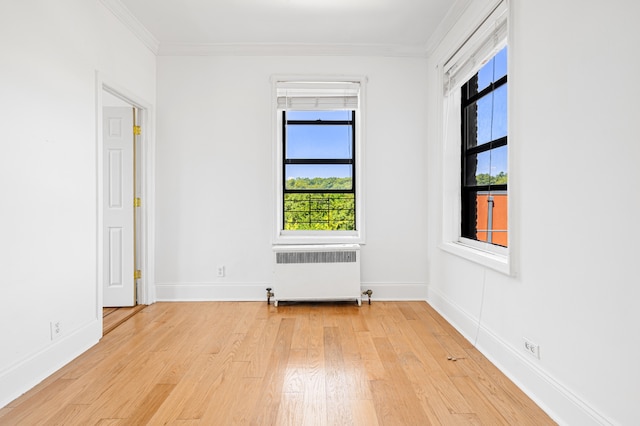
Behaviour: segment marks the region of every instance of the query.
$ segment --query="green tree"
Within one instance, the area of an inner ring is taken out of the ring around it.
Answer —
[[[508,184],[508,175],[502,171],[498,175],[492,176],[487,173],[483,173],[476,175],[476,185],[489,185]]]
[[[334,193],[330,192],[322,193],[285,193],[284,198],[284,230],[355,230],[355,198],[353,193]],[[302,190],[309,189],[351,189],[352,182],[350,178],[303,178],[287,179],[285,188]]]

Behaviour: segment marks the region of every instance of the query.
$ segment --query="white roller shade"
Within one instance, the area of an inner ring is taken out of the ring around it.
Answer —
[[[484,64],[507,44],[508,27],[507,23],[508,11],[506,2],[502,1],[473,34],[469,38],[459,50],[447,62],[443,68],[444,72],[443,80],[445,96],[451,91],[461,86],[473,76]]]
[[[277,108],[283,110],[353,110],[358,108],[359,102],[359,94],[360,84],[351,82],[332,82],[328,83],[318,82],[276,82],[277,100]]]

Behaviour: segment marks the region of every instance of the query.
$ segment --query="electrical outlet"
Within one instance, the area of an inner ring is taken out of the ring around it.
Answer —
[[[224,277],[225,275],[225,267],[224,265],[221,265],[217,266],[217,276],[220,277]]]
[[[62,333],[62,330],[61,321],[57,320],[59,321],[54,321],[50,322],[51,340],[54,340],[60,337]]]
[[[528,353],[538,359],[540,359],[540,346],[532,342],[528,339],[527,338],[523,338],[524,343],[524,347],[527,353]]]

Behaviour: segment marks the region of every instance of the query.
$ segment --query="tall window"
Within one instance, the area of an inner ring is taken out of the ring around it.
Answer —
[[[324,111],[283,111],[283,183],[283,230],[356,230],[355,201],[355,114],[355,110]]]
[[[461,161],[461,236],[467,238],[506,247],[508,243],[508,205],[507,130],[507,47],[504,47],[461,87],[461,128],[462,132]]]
[[[509,246],[513,240],[510,230],[509,206],[513,204],[509,196],[509,173],[513,174],[513,168],[508,166],[508,86],[507,82],[508,32],[508,6],[506,1],[494,0],[496,4],[483,16],[478,16],[478,25],[461,46],[457,46],[447,58],[447,52],[442,51],[441,75],[443,86],[443,130],[442,135],[444,160],[442,201],[443,205],[442,229],[443,240],[442,249],[451,253],[507,274],[513,273]]]
[[[310,81],[283,78],[279,80],[274,77],[274,81],[277,130],[274,135],[277,207],[275,243],[322,243],[326,242],[361,243],[364,239],[361,167],[362,163],[362,108],[364,77],[346,80]]]

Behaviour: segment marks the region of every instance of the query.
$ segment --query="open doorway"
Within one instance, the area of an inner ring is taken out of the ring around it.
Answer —
[[[112,308],[132,307],[138,304],[138,281],[142,274],[140,262],[142,245],[140,237],[141,221],[140,209],[141,205],[141,160],[140,156],[141,142],[140,108],[111,90],[103,87],[102,96],[102,231],[103,246],[102,255],[103,308]],[[108,313],[113,314],[113,309],[109,309]]]
[[[134,313],[153,302],[155,293],[149,283],[153,282],[153,245],[150,239],[152,235],[148,230],[153,228],[153,162],[152,113],[153,105],[125,89],[104,80],[102,74],[96,72],[97,168],[97,262],[96,311],[97,319],[102,322],[103,336],[106,323],[105,314],[114,319],[113,310],[106,311],[105,307],[121,308],[116,317],[127,311]],[[118,293],[113,299],[109,292]]]

